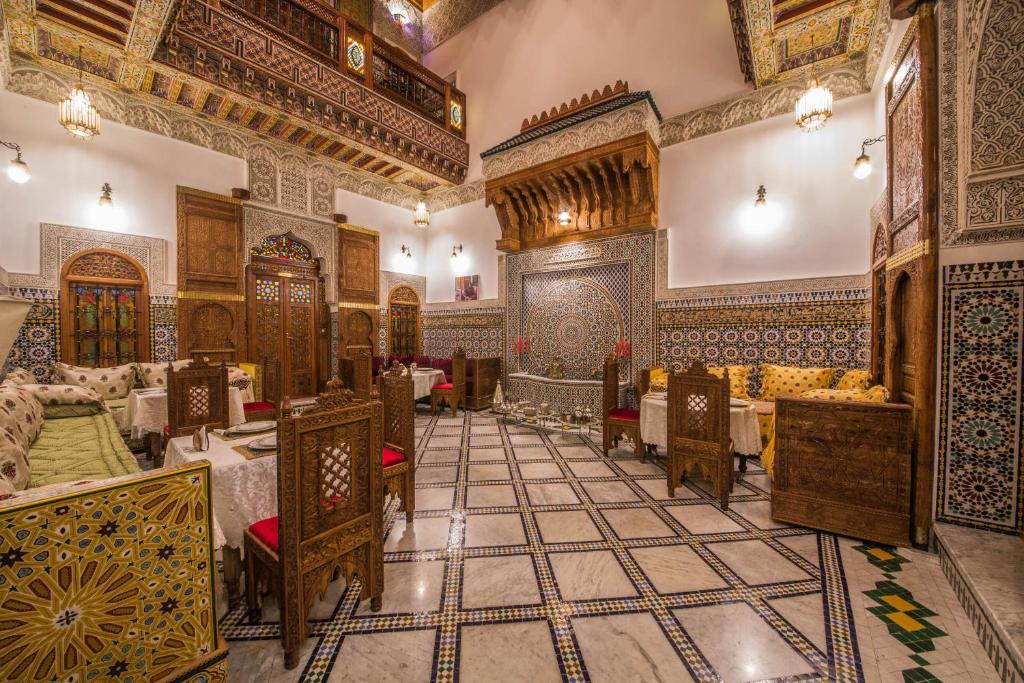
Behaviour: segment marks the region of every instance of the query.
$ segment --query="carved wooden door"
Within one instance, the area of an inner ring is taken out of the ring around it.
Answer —
[[[349,357],[357,350],[368,350],[373,354],[377,353],[379,322],[379,235],[373,231],[349,225],[339,225],[338,237],[339,355]]]

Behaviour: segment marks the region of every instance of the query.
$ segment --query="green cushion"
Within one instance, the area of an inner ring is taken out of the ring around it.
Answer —
[[[57,404],[55,405],[43,405],[43,412],[44,419],[60,419],[64,418],[95,415],[103,411],[99,404]]]
[[[44,420],[42,430],[28,450],[31,473],[29,487],[87,479],[104,479],[142,471],[136,460],[123,441],[111,415],[105,412],[96,415]]]

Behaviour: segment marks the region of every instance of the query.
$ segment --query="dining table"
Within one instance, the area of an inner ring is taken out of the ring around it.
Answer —
[[[140,439],[149,434],[161,434],[168,423],[168,399],[166,387],[132,389],[129,394],[126,406],[125,423],[129,425],[132,439]],[[245,422],[244,406],[245,396],[239,388],[230,385],[228,393],[228,410],[229,426],[237,425]]]
[[[443,371],[439,369],[424,368],[409,369],[407,372],[411,371],[414,382],[414,399],[417,400],[430,396],[432,388],[445,382],[445,375]]]
[[[761,454],[761,440],[756,408],[751,402],[738,399],[730,399],[730,437],[733,442],[733,451],[741,456],[740,473],[746,472],[746,459]],[[668,404],[666,392],[650,392],[641,398],[640,411],[640,420],[641,438],[644,443],[668,450]]]
[[[205,450],[194,449],[192,435],[169,439],[165,457],[165,466],[173,466],[193,463],[202,460],[210,461],[213,522],[212,535],[214,547],[222,551],[226,584],[230,603],[234,604],[238,598],[241,573],[241,549],[244,543],[244,532],[252,523],[277,515],[277,450],[253,450],[252,443],[276,433],[276,422],[256,423],[247,424],[246,429],[266,428],[248,433],[238,433],[227,430],[214,430],[208,434],[209,447]]]

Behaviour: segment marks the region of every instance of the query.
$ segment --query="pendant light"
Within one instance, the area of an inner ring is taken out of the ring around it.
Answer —
[[[99,134],[100,130],[100,118],[83,87],[82,49],[79,45],[78,66],[78,82],[67,97],[63,98],[59,103],[59,123],[72,135],[87,140]]]
[[[429,226],[430,218],[426,203],[421,201],[417,203],[414,214],[414,223],[417,227],[426,228]]]
[[[805,91],[797,101],[795,109],[796,124],[806,132],[811,132],[823,128],[832,114],[833,96],[831,91],[823,85],[817,76],[813,76],[809,82]]]
[[[873,139],[867,139],[862,142],[862,146],[861,155],[855,161],[853,173],[856,179],[863,179],[868,177],[872,171],[870,156],[866,154],[866,147],[884,140],[885,134]]]

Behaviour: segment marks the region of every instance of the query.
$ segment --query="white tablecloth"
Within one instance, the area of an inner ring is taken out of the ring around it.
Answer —
[[[126,422],[131,428],[131,436],[136,439],[144,437],[148,433],[161,433],[168,420],[167,394],[165,390],[143,389],[134,389],[129,393],[125,418]],[[229,427],[245,422],[245,418],[243,406],[243,395],[237,387],[229,387]]]
[[[209,437],[210,449],[204,452],[195,451],[192,447],[192,437],[179,437],[169,441],[165,457],[165,466],[172,466],[191,463],[200,460],[210,460],[211,472],[214,547],[219,548],[225,545],[242,548],[245,529],[254,522],[277,515],[277,455],[271,455],[249,460],[232,449],[273,433],[263,432],[247,438],[226,441],[213,434]]]
[[[761,452],[761,441],[756,411],[754,406],[749,404],[744,406],[730,406],[730,436],[733,440],[735,454],[756,455]],[[667,448],[667,397],[649,394],[641,399],[640,415],[641,437],[645,443],[656,445],[661,448]]]
[[[413,373],[414,387],[414,397],[416,400],[430,396],[431,390],[434,386],[445,382],[443,370],[433,369],[418,369]]]

